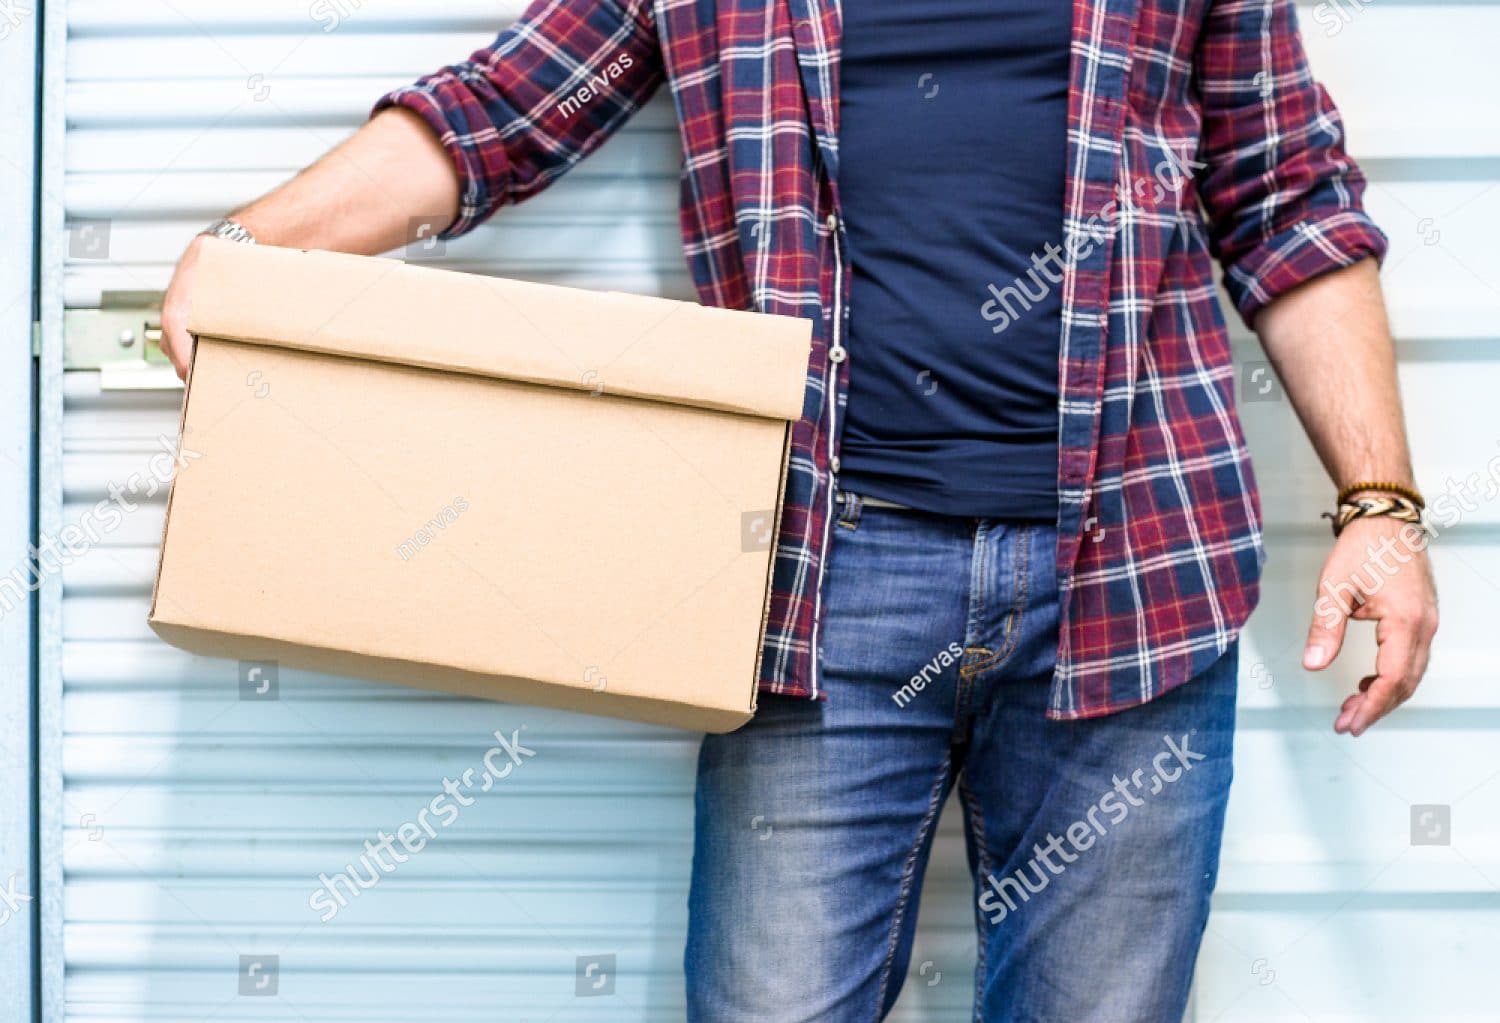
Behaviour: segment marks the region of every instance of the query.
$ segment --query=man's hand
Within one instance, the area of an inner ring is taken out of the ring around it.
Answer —
[[[1316,671],[1327,667],[1340,652],[1349,618],[1376,623],[1377,654],[1374,674],[1363,677],[1358,691],[1346,698],[1333,726],[1336,732],[1357,736],[1411,696],[1424,675],[1438,621],[1436,592],[1425,548],[1427,537],[1417,526],[1386,517],[1353,519],[1335,542],[1322,570],[1304,657],[1304,668]]]
[[[191,306],[191,293],[195,277],[197,262],[203,239],[200,235],[193,240],[179,260],[163,301],[161,348],[173,365],[179,378],[185,380],[192,356],[194,341],[186,329]]]
[[[261,244],[320,249],[374,255],[395,249],[423,233],[453,222],[459,207],[459,181],[453,162],[434,133],[418,116],[402,108],[390,108],[375,116],[358,131],[289,182],[231,215],[245,226]],[[185,380],[194,344],[186,329],[202,237],[193,239],[178,263],[162,306],[163,348],[181,378]]]
[[[1319,276],[1276,298],[1261,310],[1254,325],[1336,489],[1360,481],[1386,481],[1414,486],[1397,382],[1396,361],[1375,261],[1368,259]],[[1358,692],[1345,699],[1334,728],[1357,736],[1409,697],[1425,671],[1430,643],[1437,626],[1436,596],[1419,526],[1384,516],[1351,520],[1337,541],[1323,568],[1303,665],[1310,670],[1322,670],[1338,655],[1348,618],[1375,621],[1379,647],[1375,674],[1362,679]]]

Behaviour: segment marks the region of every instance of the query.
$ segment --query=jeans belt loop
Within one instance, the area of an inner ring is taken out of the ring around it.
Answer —
[[[839,508],[838,524],[849,528],[854,528],[858,525],[863,505],[863,499],[861,495],[849,491],[839,490],[837,497]]]

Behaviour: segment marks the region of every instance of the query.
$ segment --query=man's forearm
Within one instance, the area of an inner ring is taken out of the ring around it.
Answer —
[[[263,244],[332,250],[372,255],[395,249],[418,236],[419,231],[436,232],[447,226],[457,215],[459,184],[454,166],[433,133],[420,118],[402,108],[391,108],[374,117],[359,131],[280,188],[232,213]]]
[[[283,186],[232,213],[262,244],[331,250],[372,255],[392,250],[423,234],[440,231],[455,219],[458,209],[459,185],[457,172],[432,130],[416,115],[400,108],[390,108],[370,120],[355,134]],[[194,238],[180,259],[162,305],[162,348],[180,377],[185,379],[194,342],[186,329],[190,316],[192,286],[202,238]]]
[[[1338,488],[1363,480],[1412,485],[1412,471],[1397,383],[1394,351],[1374,260],[1368,259],[1319,277],[1279,297],[1263,309],[1254,323],[1316,450]],[[1386,516],[1354,519],[1339,532],[1319,574],[1317,601],[1303,657],[1304,668],[1320,671],[1333,663],[1343,644],[1347,621],[1354,618],[1376,622],[1375,674],[1365,675],[1343,702],[1333,725],[1336,732],[1358,735],[1412,695],[1425,672],[1438,618],[1435,589],[1426,555],[1426,537],[1417,526]]]
[[[1375,261],[1367,259],[1343,269],[1327,273],[1277,298],[1260,312],[1254,325],[1318,454],[1336,486],[1375,480],[1412,485],[1412,470],[1397,382],[1394,352]]]

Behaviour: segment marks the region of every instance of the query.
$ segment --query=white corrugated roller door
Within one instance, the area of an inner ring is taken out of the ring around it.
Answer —
[[[144,624],[164,505],[158,492],[70,567],[43,613],[44,844],[65,897],[46,906],[45,998],[50,1020],[389,1020],[675,1021],[682,1019],[681,970],[695,736],[285,671],[276,700],[241,700],[238,664],[190,658],[158,642]],[[1337,683],[1303,677],[1296,660],[1326,534],[1316,518],[1328,488],[1284,401],[1255,387],[1241,402],[1266,497],[1271,576],[1245,648],[1239,769],[1221,888],[1200,971],[1195,1013],[1200,1020],[1493,1020],[1490,962],[1500,945],[1500,796],[1492,615],[1500,588],[1500,502],[1479,498],[1436,551],[1446,622],[1423,699],[1357,744],[1327,733],[1336,700],[1368,660],[1368,642],[1355,642]],[[94,243],[46,245],[67,307],[95,307],[105,292],[160,290],[183,243],[204,222],[280,181],[348,134],[380,93],[484,44],[521,5],[450,1],[439,10],[372,0],[155,0],[129,5],[72,0],[48,24],[67,33],[54,58],[49,202],[75,227],[95,220]],[[1314,65],[1346,112],[1352,147],[1371,173],[1370,208],[1394,240],[1387,275],[1422,482],[1430,492],[1489,469],[1500,448],[1500,252],[1500,112],[1489,77],[1500,6],[1340,2],[1301,9]],[[677,149],[670,105],[660,97],[625,132],[551,191],[447,248],[446,265],[562,283],[692,297],[675,232]],[[61,381],[62,416],[44,428],[44,528],[77,521],[175,434],[179,392],[101,390],[99,373],[72,372]],[[323,923],[307,903],[320,878],[358,859],[365,841],[408,821],[491,748],[493,730],[521,732],[537,755],[469,807],[427,848]],[[940,832],[901,1020],[967,1019],[972,916],[954,807]],[[1414,825],[1425,837],[1449,813],[1452,832],[1414,846]],[[1248,381],[1260,354],[1245,338],[1239,355]]]
[[[694,735],[286,671],[276,700],[241,701],[237,663],[192,658],[159,642],[144,624],[165,504],[158,491],[65,573],[61,609],[61,740],[52,769],[60,771],[63,903],[47,979],[53,1018],[76,1021],[265,1020],[677,1021],[683,1017],[680,960],[690,842]],[[201,224],[278,183],[350,132],[384,91],[467,54],[520,12],[521,3],[402,4],[179,0],[126,5],[86,1],[67,4],[64,198],[69,226],[108,227],[107,253],[75,243],[65,265],[66,306],[95,307],[105,292],[163,289],[173,259]],[[448,248],[443,264],[559,283],[691,297],[676,232],[676,124],[666,95],[557,189]],[[135,471],[148,479],[150,458],[176,432],[180,391],[102,391],[99,373],[67,372],[61,434],[62,522],[76,521]],[[354,898],[327,924],[308,902],[316,887],[417,815],[496,744],[490,733],[517,731],[535,755],[460,813],[427,848]],[[323,10],[343,11],[337,30],[324,32]]]
[[[65,573],[61,604],[60,713],[50,768],[59,778],[63,898],[46,975],[53,1018],[80,1021],[207,1019],[677,1021],[683,1017],[681,974],[695,735],[285,671],[276,701],[241,701],[238,664],[191,658],[159,642],[144,625],[165,496],[158,492]],[[73,237],[108,226],[107,252],[71,244],[63,284],[68,308],[94,308],[106,293],[161,289],[184,242],[205,222],[283,180],[354,129],[379,94],[487,43],[521,4],[449,3],[439,15],[392,3],[330,3],[345,14],[331,33],[306,3],[153,2],[131,6],[76,0],[67,6],[64,199]],[[693,298],[676,231],[678,151],[671,105],[664,93],[620,135],[552,190],[447,247],[442,265],[559,283]],[[65,374],[59,523],[74,522],[149,460],[176,431],[180,391],[107,391],[92,371]],[[324,923],[307,902],[320,884],[426,806],[495,744],[490,732],[522,729],[536,756],[469,808],[434,842]],[[907,1018],[952,1019],[968,995],[959,967],[972,945],[958,874],[949,870],[952,981],[912,993]],[[275,956],[275,996],[239,992],[269,975],[250,966]],[[948,862],[963,857],[950,821]]]
[[[1254,376],[1261,354],[1251,341],[1239,350],[1240,409],[1263,489],[1269,558],[1262,600],[1243,650],[1237,768],[1219,890],[1199,966],[1197,1012],[1201,1021],[1439,1021],[1475,1023],[1500,1019],[1492,964],[1500,950],[1500,729],[1495,612],[1500,600],[1500,247],[1500,100],[1493,86],[1493,45],[1500,36],[1500,5],[1327,1],[1298,7],[1313,70],[1327,84],[1344,114],[1349,147],[1371,178],[1366,204],[1392,242],[1382,276],[1390,307],[1418,479],[1430,499],[1449,491],[1449,480],[1478,486],[1431,549],[1444,616],[1427,679],[1417,698],[1358,741],[1331,734],[1337,704],[1374,665],[1371,628],[1356,624],[1338,667],[1320,678],[1299,669],[1313,591],[1330,536],[1317,514],[1332,504],[1329,486],[1282,393]]]

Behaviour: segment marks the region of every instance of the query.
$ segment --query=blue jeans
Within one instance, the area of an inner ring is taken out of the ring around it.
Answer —
[[[955,785],[963,811],[979,945],[973,1019],[997,1023],[1179,1023],[1215,884],[1230,777],[1238,657],[1233,646],[1201,676],[1140,707],[1102,718],[1060,723],[1044,717],[1059,627],[1054,528],[872,507],[847,494],[834,533],[826,584],[821,657],[826,702],[763,695],[757,717],[736,733],[706,737],[700,752],[686,972],[691,1023],[870,1023],[886,1017],[908,970],[921,884],[939,813]]]

